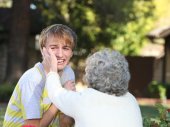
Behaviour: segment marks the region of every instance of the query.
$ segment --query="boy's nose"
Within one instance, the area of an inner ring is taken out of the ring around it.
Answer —
[[[56,54],[58,57],[62,57],[63,55],[63,50],[62,49],[58,49],[56,53]]]

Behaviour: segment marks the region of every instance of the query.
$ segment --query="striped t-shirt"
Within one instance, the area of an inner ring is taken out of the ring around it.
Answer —
[[[41,63],[37,63],[34,67],[26,71],[22,76],[18,82],[16,86],[8,104],[4,119],[3,127],[20,127],[24,124],[24,120],[29,119],[36,119],[41,118],[44,112],[47,111],[51,104],[51,102],[48,97],[48,94],[46,89],[44,89],[46,77],[44,70],[44,69]],[[61,76],[61,82],[64,83],[69,80],[74,80],[75,82],[75,76],[73,71],[70,66],[66,66]],[[49,127],[56,127],[60,124],[59,123],[57,115],[56,117],[51,123]]]

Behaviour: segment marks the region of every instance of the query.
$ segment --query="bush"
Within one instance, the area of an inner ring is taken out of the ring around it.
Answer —
[[[0,86],[0,102],[8,102],[12,94],[15,87],[15,85],[3,84],[1,85]]]
[[[148,118],[147,117],[143,118],[143,123],[144,127],[170,127],[170,109],[169,109],[165,106],[161,104],[157,104],[155,105],[159,113],[159,116],[158,117]]]
[[[170,98],[170,84],[167,84],[166,87],[166,95],[169,100]]]
[[[160,98],[162,100],[167,99],[169,90],[170,86],[169,88],[170,85],[169,84],[165,84],[161,82],[153,81],[149,84],[149,85],[148,89],[150,94],[150,97],[155,98]]]

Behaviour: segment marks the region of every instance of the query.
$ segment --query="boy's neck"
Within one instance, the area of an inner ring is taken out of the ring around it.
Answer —
[[[63,69],[62,71],[58,71],[58,74],[61,76],[63,72]]]

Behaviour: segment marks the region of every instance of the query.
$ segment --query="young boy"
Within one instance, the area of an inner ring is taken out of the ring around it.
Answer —
[[[3,127],[20,127],[23,125],[33,125],[37,127],[42,126],[48,126],[50,123],[50,127],[55,127],[59,126],[59,123],[58,114],[56,118],[56,116],[58,109],[53,105],[52,105],[50,100],[49,100],[47,91],[44,87],[46,79],[46,75],[50,70],[46,69],[44,65],[44,60],[40,63],[38,63],[32,68],[26,71],[21,77],[18,82],[9,102],[8,105],[4,119]],[[68,27],[64,25],[60,24],[56,24],[48,27],[44,29],[41,33],[39,40],[40,47],[41,53],[44,46],[47,50],[50,49],[52,50],[58,60],[57,66],[58,66],[59,73],[61,82],[64,87],[70,90],[75,90],[75,76],[73,71],[69,65],[68,64],[73,54],[73,49],[75,48],[77,39],[75,32],[73,31]]]

